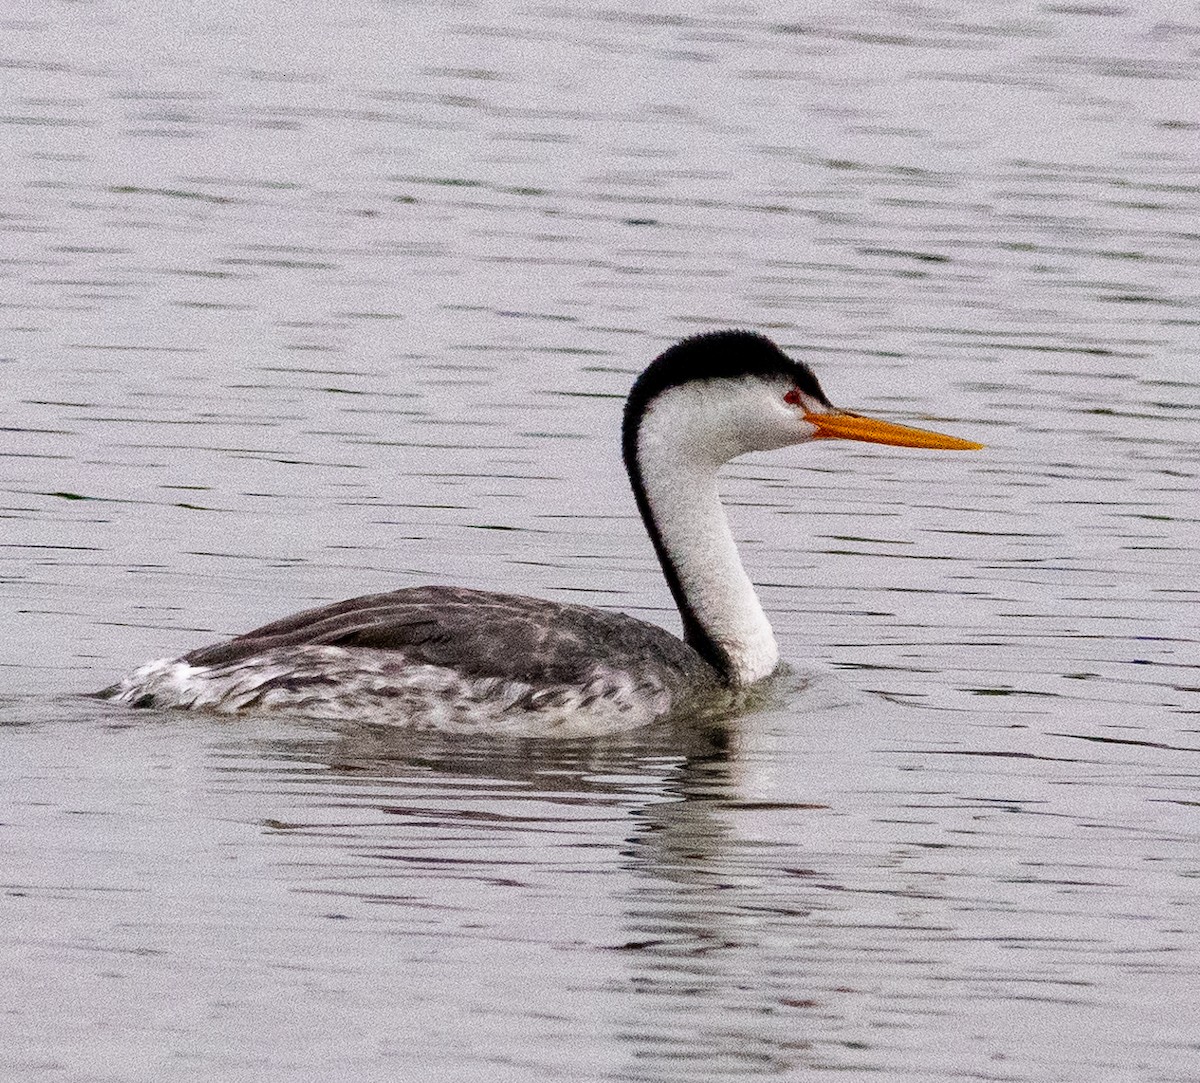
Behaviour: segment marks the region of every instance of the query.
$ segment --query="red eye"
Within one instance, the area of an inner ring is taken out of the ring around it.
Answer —
[[[784,395],[784,401],[791,405],[797,406],[802,405],[803,400],[801,391],[797,388],[793,387]]]

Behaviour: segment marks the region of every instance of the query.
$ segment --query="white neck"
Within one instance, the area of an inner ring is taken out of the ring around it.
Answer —
[[[671,393],[661,396],[641,420],[636,443],[637,464],[652,535],[657,532],[660,552],[669,580],[674,573],[686,637],[697,649],[714,648],[733,684],[748,684],[770,675],[780,662],[776,640],[740,559],[719,495],[716,472],[723,462],[746,449],[722,445],[706,422],[703,404],[697,405],[697,396]],[[709,644],[695,642],[702,636]]]

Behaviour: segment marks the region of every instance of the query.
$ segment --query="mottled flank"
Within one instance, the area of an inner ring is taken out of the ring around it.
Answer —
[[[711,709],[731,701],[712,670],[692,649],[662,629],[622,614],[529,598],[456,588],[423,587],[358,598],[295,615],[224,643],[202,648],[178,658],[150,662],[103,694],[133,706],[202,709],[225,713],[253,710],[281,710],[327,720],[348,719],[425,729],[575,736],[624,731],[704,707]]]

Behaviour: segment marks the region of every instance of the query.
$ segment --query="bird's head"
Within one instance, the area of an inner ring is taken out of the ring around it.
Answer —
[[[899,446],[949,450],[974,450],[984,445],[951,436],[866,417],[835,408],[826,397],[815,374],[806,364],[792,360],[765,336],[745,331],[721,331],[688,338],[667,349],[644,370],[632,387],[625,410],[625,440],[627,459],[642,439],[669,440],[680,455],[717,465],[748,452],[772,450],[817,439],[846,439]]]

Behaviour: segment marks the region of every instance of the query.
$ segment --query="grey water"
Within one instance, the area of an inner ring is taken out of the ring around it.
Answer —
[[[1200,379],[1200,12],[1193,3],[515,4],[460,2],[6,5],[0,18],[0,588],[0,1078],[25,1081],[260,1080],[803,1080],[1190,1081],[1200,1078],[1200,654],[1196,636]],[[622,397],[637,370],[675,338],[724,325],[761,329],[815,368],[835,403],[987,442],[983,453],[930,453],[833,442],[733,463],[725,487],[737,537],[795,676],[789,695],[722,728],[603,741],[462,740],[362,727],[123,710],[81,697],[135,666],[327,601],[422,582],[457,583],[618,608],[677,627],[622,475],[616,437]]]

